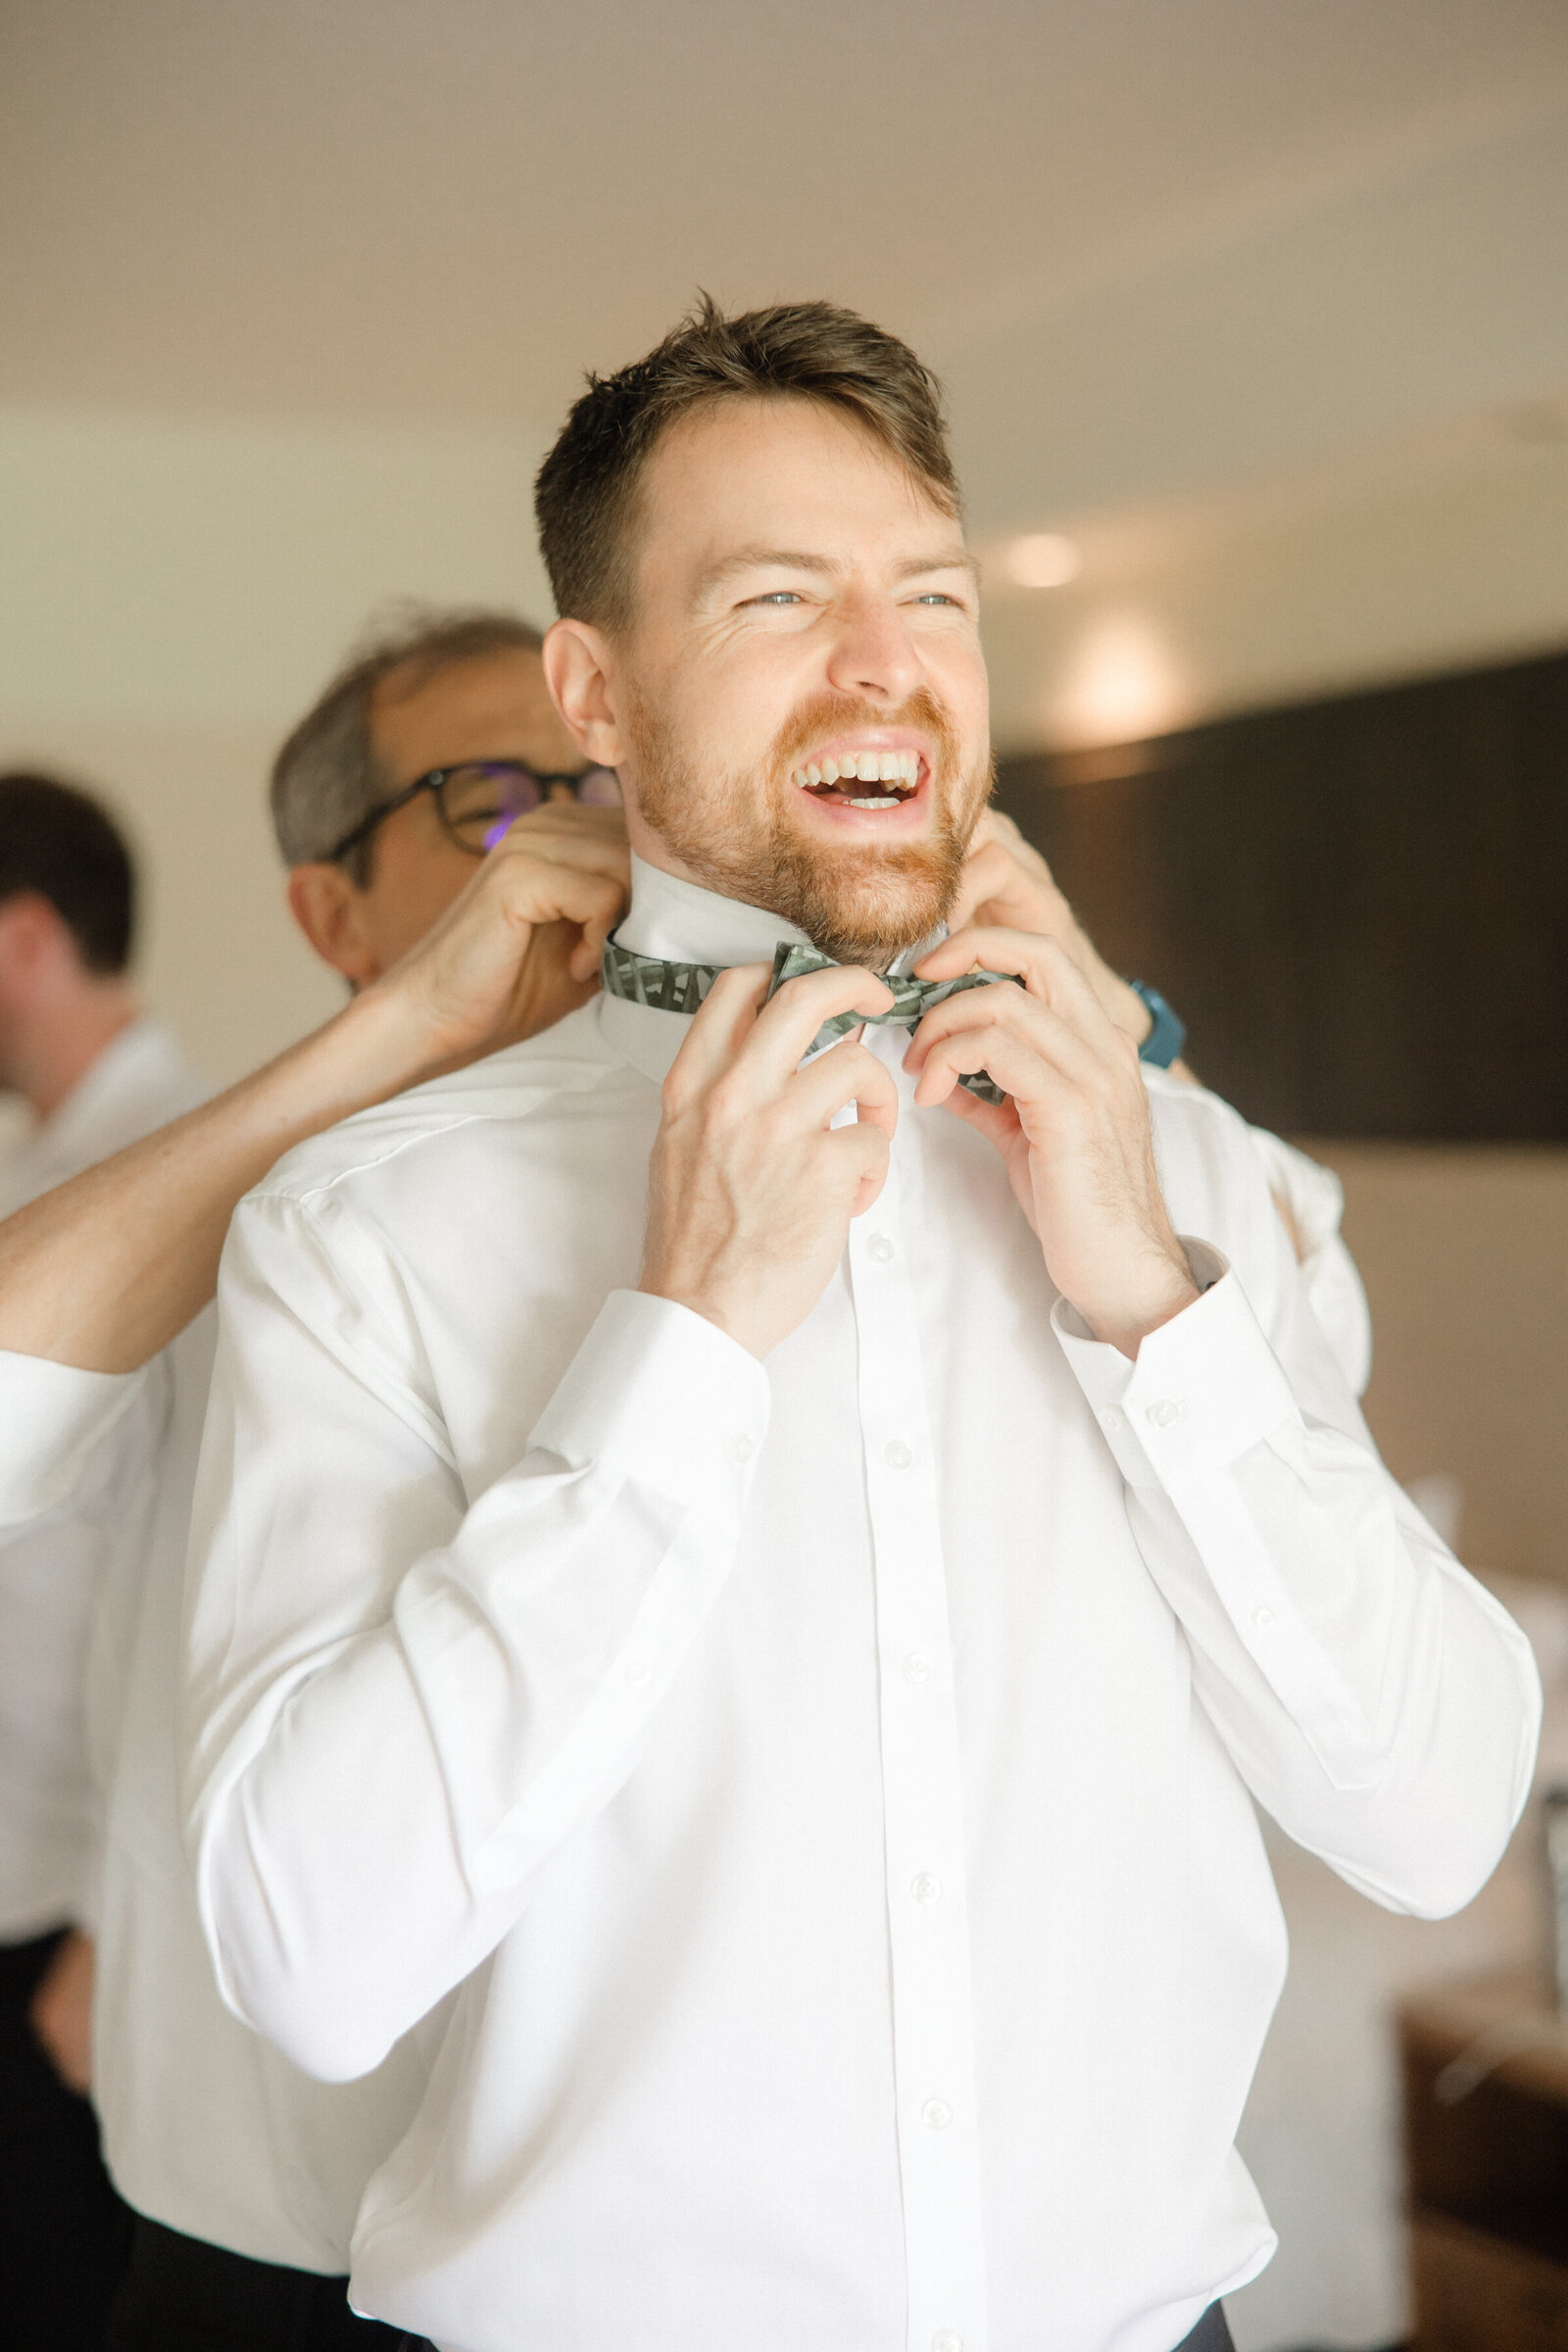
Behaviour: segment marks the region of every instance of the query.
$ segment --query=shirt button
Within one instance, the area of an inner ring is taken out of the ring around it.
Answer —
[[[1271,1626],[1275,1621],[1275,1612],[1265,1605],[1260,1605],[1251,1611],[1251,1621],[1254,1627],[1261,1630]]]
[[[893,1439],[884,1447],[884,1458],[889,1467],[896,1470],[904,1470],[910,1466],[913,1456],[910,1447],[901,1440]]]
[[[753,1449],[752,1440],[746,1433],[735,1433],[728,1438],[725,1445],[725,1450],[730,1460],[737,1464],[743,1464],[750,1459]]]
[[[625,1677],[627,1684],[635,1687],[645,1685],[651,1678],[651,1668],[647,1663],[639,1662],[626,1666]]]
[[[911,1684],[917,1686],[923,1685],[929,1678],[931,1670],[929,1662],[925,1657],[917,1653],[912,1653],[904,1660],[904,1672],[906,1680]]]
[[[932,2097],[925,2102],[921,2110],[921,2120],[928,2129],[934,2132],[946,2130],[953,2122],[953,2111],[951,2105],[943,2099]]]
[[[939,1879],[928,1874],[921,1874],[912,1881],[911,1890],[914,1900],[923,1905],[933,1905],[941,1899],[943,1888]]]
[[[1119,1430],[1123,1426],[1124,1416],[1119,1408],[1112,1406],[1104,1409],[1101,1416],[1106,1429],[1113,1431]]]
[[[867,1246],[868,1253],[877,1262],[886,1263],[894,1254],[895,1245],[889,1237],[881,1233],[874,1233],[869,1238]]]
[[[963,2339],[957,2330],[943,2328],[932,2339],[931,2352],[963,2352]]]
[[[1180,1416],[1182,1407],[1177,1401],[1167,1398],[1154,1400],[1147,1409],[1147,1419],[1157,1428],[1169,1428]]]

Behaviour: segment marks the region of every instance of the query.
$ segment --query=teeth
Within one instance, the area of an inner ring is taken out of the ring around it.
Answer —
[[[852,798],[850,805],[859,808],[883,810],[897,808],[902,805],[897,798]]]
[[[804,789],[818,789],[849,780],[871,784],[896,784],[906,791],[912,791],[918,785],[920,755],[914,751],[887,752],[862,751],[849,754],[839,760],[831,758],[809,762],[794,772],[794,781]],[[884,797],[854,801],[855,806],[882,807],[889,805]]]

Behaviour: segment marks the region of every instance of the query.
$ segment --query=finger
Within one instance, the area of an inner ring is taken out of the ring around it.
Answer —
[[[539,864],[572,867],[614,875],[624,884],[629,881],[629,853],[623,837],[613,834],[580,829],[561,830],[543,828],[524,832],[528,819],[521,819],[489,853],[484,871],[498,875]]]
[[[788,980],[767,1003],[758,1022],[750,1053],[760,1079],[780,1089],[808,1053],[824,1023],[844,1013],[882,1013],[892,1008],[894,998],[884,982],[863,967],[834,966]]]
[[[956,932],[972,923],[979,907],[1004,900],[1009,887],[1017,881],[1018,875],[1005,848],[999,842],[991,841],[972,848],[961,872],[958,892],[948,918],[951,931]]]
[[[1054,1091],[1069,1089],[1080,1098],[1097,1065],[1079,1069],[1063,1068],[1034,1036],[1022,1036],[1001,1023],[982,1028],[958,1031],[938,1041],[927,1054],[915,1091],[915,1103],[924,1109],[950,1100],[961,1077],[984,1072],[1015,1102],[1037,1104],[1048,1101]]]
[[[763,963],[734,966],[720,972],[690,1025],[664,1082],[663,1099],[666,1111],[678,1110],[733,1064],[757,1023],[769,976],[769,967]]]
[[[605,946],[621,913],[625,901],[618,884],[606,877],[599,877],[600,904],[595,910],[580,918],[583,935],[567,959],[572,978],[583,983],[597,980],[601,971]]]
[[[1064,1078],[1083,1089],[1099,1084],[1116,1067],[1113,1055],[1126,1052],[1123,1044],[1107,1050],[1103,1040],[1086,1039],[1072,1021],[1053,1007],[1014,989],[985,989],[951,999],[925,1015],[905,1059],[905,1067],[917,1077],[916,1101],[923,1104],[942,1098],[948,1087],[929,1092],[926,1082],[937,1066],[955,1076],[984,1069],[1010,1093],[1015,1092],[995,1058],[1021,1049],[1048,1062]]]
[[[874,1203],[885,1184],[890,1163],[891,1133],[874,1122],[866,1121],[831,1131],[824,1139],[824,1148],[834,1168],[844,1171],[854,1188],[850,1212],[852,1217],[860,1216]]]
[[[591,805],[568,800],[547,802],[514,818],[503,839],[554,833],[592,835],[625,838],[624,810],[619,808]]]
[[[944,942],[916,966],[919,978],[937,980],[954,977],[976,967],[1017,977],[1031,997],[1046,1002],[1096,1036],[1116,1028],[1075,956],[1056,938],[1002,926],[976,926]]]
[[[862,1044],[842,1041],[798,1070],[790,1079],[784,1095],[805,1120],[824,1127],[851,1102],[858,1104],[860,1122],[880,1127],[890,1138],[896,1128],[899,1102],[897,1082],[888,1067]]]

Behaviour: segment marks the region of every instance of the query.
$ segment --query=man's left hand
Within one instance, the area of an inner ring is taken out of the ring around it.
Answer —
[[[1004,1158],[1016,1197],[1040,1240],[1050,1276],[1096,1336],[1132,1357],[1145,1337],[1199,1298],[1190,1266],[1171,1226],[1155,1173],[1148,1097],[1133,1040],[1113,1022],[1071,955],[1055,940],[1001,927],[972,927],[956,933],[914,967],[922,980],[952,979],[976,967],[1016,976],[1023,984],[966,990],[928,1011],[914,1034],[905,1064],[917,1078],[916,1104],[946,1105],[988,1137]],[[1009,1098],[999,1105],[982,1102],[957,1086],[958,1076],[985,1069]]]

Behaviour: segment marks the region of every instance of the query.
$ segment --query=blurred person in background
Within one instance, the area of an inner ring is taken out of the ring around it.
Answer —
[[[100,1504],[88,1503],[0,1544],[0,2282],[7,2339],[64,2351],[96,2344],[124,2255],[128,2223],[103,2166],[87,2092],[98,1826],[88,1749],[87,1664],[115,1530]],[[144,1013],[130,971],[136,897],[132,858],[110,814],[88,793],[45,773],[0,774],[0,1090],[21,1099],[31,1118],[26,1136],[0,1159],[0,1216],[6,1214],[191,1108],[207,1091],[167,1028]]]
[[[0,2334],[22,2352],[99,2342],[120,2209],[97,2162],[91,2110],[46,2074],[24,2020],[33,1982],[67,1924],[89,1918],[99,1936],[91,2077],[110,2176],[131,2209],[129,2268],[109,2327],[116,2347],[334,2346],[385,2336],[351,2314],[342,2290],[349,2233],[365,2179],[410,2119],[424,2074],[412,2042],[368,2082],[331,2089],[311,2081],[225,2012],[214,1985],[176,1826],[172,1728],[190,1484],[211,1361],[210,1298],[228,1213],[241,1193],[298,1138],[466,1057],[543,1027],[592,993],[602,939],[623,900],[626,856],[620,817],[560,722],[543,684],[537,632],[506,613],[417,616],[351,663],[295,729],[276,760],[271,799],[292,906],[310,942],[354,991],[345,1011],[255,1076],[112,1160],[101,1156],[191,1104],[199,1090],[163,1033],[142,1022],[122,970],[128,928],[128,867],[102,819],[74,797],[31,787],[84,844],[74,894],[53,878],[69,858],[21,862],[0,820],[0,1056],[43,1118],[16,1181],[40,1197],[0,1229],[0,1603],[7,1610],[0,1700],[33,1744],[23,1753],[7,1725],[0,1882],[21,1951],[9,1956]],[[32,2185],[44,2131],[12,2083],[29,2062],[66,2115],[78,2180],[50,2225]],[[90,1861],[77,1656],[88,1612],[98,1612],[90,1726],[106,1815],[101,1866]],[[48,2034],[74,2082],[87,2078],[81,1969],[53,1999]],[[13,1591],[49,1624],[12,1625]],[[79,2216],[96,2194],[102,2256]]]

